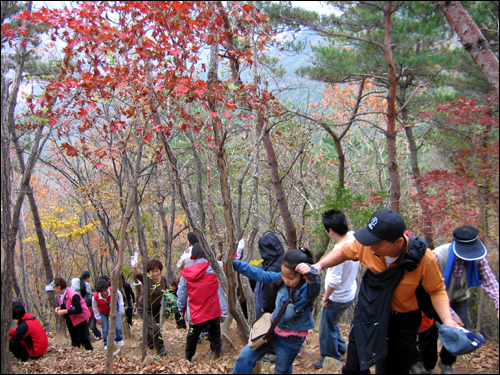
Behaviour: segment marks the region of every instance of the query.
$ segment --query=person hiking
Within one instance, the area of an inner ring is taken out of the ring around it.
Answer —
[[[236,271],[249,278],[265,284],[273,284],[277,290],[275,308],[271,318],[276,319],[283,305],[288,302],[286,309],[278,322],[270,339],[254,350],[248,344],[244,347],[235,363],[233,370],[233,374],[251,374],[256,362],[262,359],[272,348],[276,354],[275,365],[275,373],[292,373],[293,362],[299,353],[310,328],[315,328],[311,313],[315,298],[319,295],[321,287],[319,274],[312,266],[306,275],[298,274],[295,269],[299,263],[312,263],[312,255],[308,249],[301,247],[300,248],[287,251],[282,258],[281,272],[272,272],[251,266],[245,262],[234,260],[232,265]]]
[[[417,299],[416,291],[420,284],[430,296],[433,307],[446,326],[458,327],[457,323],[452,319],[448,297],[435,255],[428,249],[424,240],[404,234],[406,225],[400,214],[392,210],[383,209],[375,212],[371,217],[367,226],[354,233],[355,241],[345,244],[338,250],[331,252],[313,266],[303,263],[298,265],[296,270],[302,274],[310,273],[311,267],[319,271],[342,263],[348,260],[360,261],[363,266],[367,268],[361,284],[349,337],[346,362],[342,369],[342,373],[370,373],[369,368],[374,365],[380,366],[380,370],[389,373],[408,373],[414,357],[417,335],[421,320],[421,313]]]

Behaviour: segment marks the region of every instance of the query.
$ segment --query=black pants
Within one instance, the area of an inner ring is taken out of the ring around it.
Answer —
[[[177,312],[173,315],[175,315],[176,324],[177,328],[183,328],[183,329],[187,328],[185,319],[184,318],[179,312]]]
[[[220,317],[218,317],[202,323],[200,324],[190,326],[186,340],[185,352],[186,358],[190,362],[196,351],[197,343],[201,332],[204,330],[208,332],[208,339],[210,343],[210,348],[215,354],[220,354],[221,350],[222,343],[221,338],[220,321]]]
[[[421,313],[419,309],[408,313],[391,313],[387,336],[388,344],[388,353],[385,359],[379,361],[376,365],[376,373],[381,374],[409,374],[410,368],[413,362],[418,330],[421,322]],[[350,331],[346,363],[341,372],[345,374],[360,373],[370,373],[370,371],[364,372],[360,372],[359,361],[355,338],[352,330]]]
[[[82,344],[86,350],[93,350],[93,347],[89,339],[88,332],[87,321],[84,321],[74,326],[69,316],[66,316],[65,319],[68,330],[70,334],[72,345],[74,347],[80,347]]]
[[[421,356],[419,359],[423,362],[425,368],[429,370],[435,368],[438,356],[437,351],[438,328],[433,324],[429,329],[418,336],[418,350]],[[466,327],[468,318],[468,300],[451,303],[451,307],[458,315]],[[439,355],[443,364],[448,365],[453,365],[456,361],[457,357],[453,355],[443,346]],[[438,316],[435,320],[441,323],[441,321]]]
[[[97,327],[96,321],[94,317],[92,316],[93,317],[89,318],[89,326],[93,333],[96,338],[101,338],[102,334],[98,328]],[[89,334],[90,336],[90,333]]]
[[[127,320],[127,324],[131,327],[133,324],[132,318],[133,316],[133,308],[132,306],[128,306],[126,307],[125,308],[125,312]]]
[[[146,342],[147,346],[151,349],[156,348],[157,354],[165,350],[164,345],[162,334],[160,328],[160,314],[161,306],[157,307],[152,309],[147,309],[146,320],[143,324],[147,324],[147,335]],[[144,306],[138,304],[138,312],[140,316],[144,316],[143,315]]]
[[[25,346],[20,343],[18,343],[13,345],[9,344],[9,348],[15,357],[23,361],[26,361],[30,359],[36,359],[42,357],[40,356],[36,357],[32,357],[28,352]]]

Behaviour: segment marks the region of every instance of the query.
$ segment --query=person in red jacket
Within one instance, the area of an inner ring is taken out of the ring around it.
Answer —
[[[208,333],[208,339],[210,343],[210,348],[216,357],[220,357],[221,353],[221,342],[220,319],[223,310],[227,309],[226,302],[221,288],[214,272],[208,263],[204,252],[200,244],[197,243],[193,246],[191,258],[195,261],[193,264],[183,269],[177,292],[178,300],[178,310],[185,314],[190,326],[186,340],[185,353],[187,360],[191,361],[195,353],[200,333],[205,329]]]
[[[14,328],[9,331],[9,348],[15,357],[23,361],[40,358],[47,351],[48,345],[48,340],[47,335],[42,325],[33,315],[26,313],[25,309],[22,303],[14,300],[12,308],[12,315],[13,319],[17,319],[18,328]]]

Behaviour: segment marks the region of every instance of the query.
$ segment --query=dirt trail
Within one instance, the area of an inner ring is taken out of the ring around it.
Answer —
[[[197,352],[191,364],[184,359],[184,348],[186,331],[175,329],[175,321],[167,319],[162,330],[167,356],[162,358],[158,357],[154,351],[150,353],[153,361],[147,365],[143,365],[141,359],[141,321],[136,319],[133,329],[135,339],[125,339],[125,345],[119,352],[114,362],[114,373],[201,373],[205,374],[216,373],[231,373],[233,365],[243,346],[236,332],[235,322],[231,327],[229,336],[238,349],[237,353],[227,341],[223,338],[222,354],[221,358],[214,358],[210,350],[208,341],[202,339],[202,343],[198,345]],[[49,334],[49,350],[41,359],[24,363],[13,359],[13,372],[17,374],[27,374],[44,373],[48,374],[77,373],[89,374],[94,373],[104,373],[105,363],[105,354],[102,341],[93,341],[94,351],[89,353],[83,349],[71,348],[69,340],[56,341],[53,334]],[[487,374],[499,372],[499,348],[491,343],[487,343],[474,353],[459,357],[454,369],[456,374]],[[316,328],[311,331],[305,342],[302,350],[294,363],[293,374],[320,374],[329,373],[326,369],[314,370],[314,364],[320,359],[318,333]],[[262,374],[269,374],[274,373],[274,365],[265,362],[262,368]],[[347,337],[349,324],[341,324],[342,337]],[[440,369],[436,366],[436,373],[440,374]],[[115,350],[120,349],[115,345]]]

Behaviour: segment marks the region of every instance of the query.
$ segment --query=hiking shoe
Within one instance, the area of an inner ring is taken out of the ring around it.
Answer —
[[[158,352],[159,356],[166,356],[166,351],[164,348],[162,349]]]
[[[96,341],[98,341],[102,338],[100,337],[94,337],[95,342]]]
[[[418,361],[412,365],[410,371],[411,374],[427,374],[429,373],[425,367],[424,366],[422,362]]]
[[[105,352],[107,349],[107,344],[104,344],[103,349]]]
[[[314,368],[317,369],[321,369],[323,368],[323,364],[325,357],[322,357],[321,360],[314,364]]]
[[[214,357],[217,358],[221,357],[221,351],[214,351],[216,352],[212,352],[214,353]]]
[[[263,362],[267,362],[274,363],[276,359],[276,355],[274,354],[269,353],[265,355],[262,359]]]
[[[438,363],[438,367],[439,366],[441,370],[441,374],[454,374],[453,366],[452,365],[448,365],[442,364],[441,359]]]
[[[121,347],[125,346],[124,345],[124,341],[122,340],[118,341],[117,340],[117,345]]]

